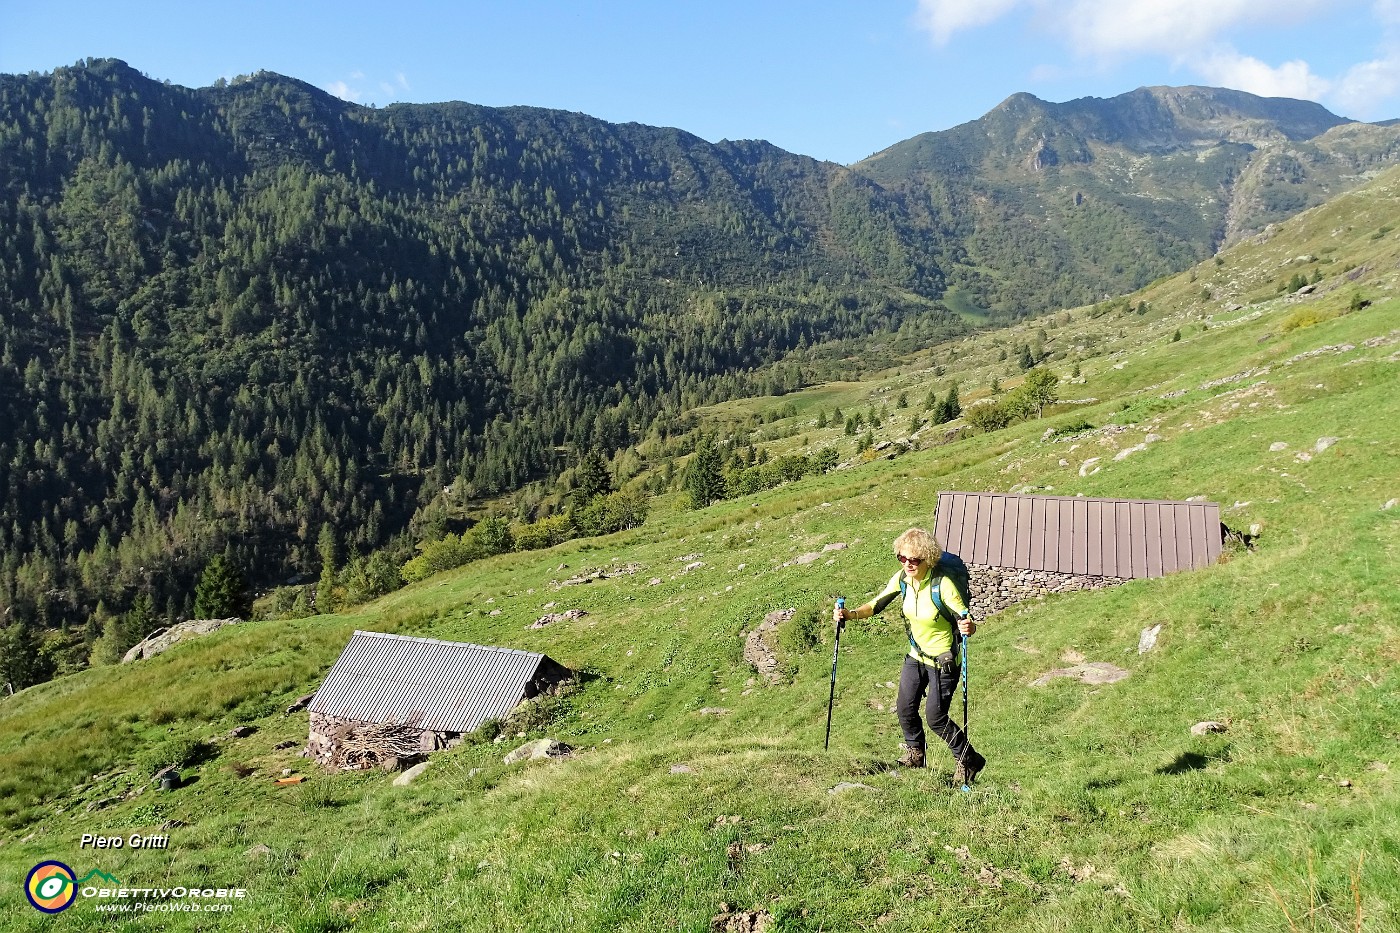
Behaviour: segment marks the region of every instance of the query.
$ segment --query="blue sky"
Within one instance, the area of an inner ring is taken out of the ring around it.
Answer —
[[[0,72],[48,71],[87,57],[117,57],[154,78],[194,87],[262,69],[285,73],[362,104],[459,100],[494,106],[524,104],[584,112],[607,120],[679,127],[709,140],[762,138],[791,151],[842,163],[853,162],[911,136],[975,119],[1015,92],[1026,91],[1049,101],[1115,96],[1140,86],[1202,84],[1318,101],[1338,114],[1368,121],[1400,117],[1400,0],[870,0],[851,2],[600,0],[572,3],[519,0],[390,3],[239,0],[234,1],[0,0]]]

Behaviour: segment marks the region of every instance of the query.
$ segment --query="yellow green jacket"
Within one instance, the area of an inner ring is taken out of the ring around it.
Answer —
[[[931,572],[921,581],[907,580],[902,608],[911,636],[924,656],[911,644],[908,654],[917,660],[928,661],[943,653],[952,651],[955,644],[953,626],[939,611],[932,597],[932,582],[936,579],[939,585],[939,597],[950,611],[961,617],[967,615],[968,609],[953,582],[944,575],[936,576]],[[872,602],[874,612],[879,613],[900,596],[900,582],[905,573],[901,570],[895,574]]]

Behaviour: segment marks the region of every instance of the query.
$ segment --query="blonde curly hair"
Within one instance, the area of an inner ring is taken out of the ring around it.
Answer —
[[[944,552],[934,536],[924,529],[912,528],[902,534],[894,540],[893,547],[897,557],[901,555],[921,558],[929,566],[936,565]]]

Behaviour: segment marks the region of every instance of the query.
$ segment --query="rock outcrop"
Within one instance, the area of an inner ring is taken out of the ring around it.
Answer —
[[[153,657],[167,650],[180,642],[209,634],[225,626],[239,623],[243,621],[237,618],[190,620],[170,627],[158,629],[130,649],[123,658],[123,663]]]

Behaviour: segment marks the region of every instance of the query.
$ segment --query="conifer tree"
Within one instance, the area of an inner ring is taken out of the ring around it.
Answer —
[[[687,468],[684,484],[690,499],[691,507],[695,509],[705,508],[712,503],[724,498],[725,484],[722,468],[722,455],[709,436],[702,436]]]
[[[239,615],[244,598],[242,577],[223,554],[219,554],[210,559],[201,576],[195,591],[194,614],[195,618],[210,619],[225,618]]]

